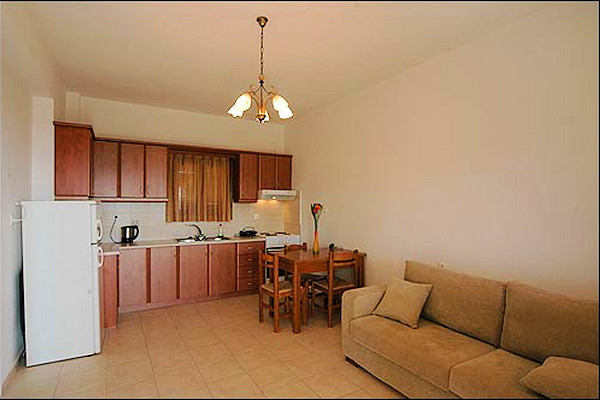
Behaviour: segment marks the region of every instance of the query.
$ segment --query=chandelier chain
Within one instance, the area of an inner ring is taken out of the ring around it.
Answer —
[[[262,80],[264,64],[263,58],[264,54],[263,37],[264,27],[261,27],[260,47],[260,75]]]

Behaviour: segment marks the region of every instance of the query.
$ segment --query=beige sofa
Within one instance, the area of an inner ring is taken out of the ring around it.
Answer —
[[[516,282],[502,282],[472,276],[409,260],[406,264],[405,279],[412,282],[433,284],[432,290],[423,309],[418,328],[414,329],[395,321],[371,314],[385,293],[386,286],[372,286],[348,291],[343,295],[342,314],[342,341],[346,357],[410,398],[538,398],[542,396],[524,387],[518,381],[550,356],[568,357],[598,364],[598,302],[579,300],[544,291]]]

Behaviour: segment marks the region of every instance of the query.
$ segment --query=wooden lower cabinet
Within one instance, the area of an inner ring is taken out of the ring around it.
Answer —
[[[150,249],[150,303],[161,303],[174,301],[177,297],[177,276],[176,253],[176,247],[159,247]]]
[[[237,264],[236,260],[237,250],[236,243],[226,244],[209,245],[209,293],[211,296],[231,293],[236,291],[236,275]]]
[[[246,242],[246,243],[237,243],[237,251],[238,263],[236,288],[238,292],[251,291],[258,288],[258,282],[259,254],[264,251],[264,242]]]
[[[102,271],[103,287],[101,291],[103,295],[103,320],[104,328],[111,328],[116,327],[117,323],[118,299],[118,291],[117,264],[118,260],[116,255],[109,256],[105,256]]]
[[[119,286],[119,307],[128,307],[132,306],[145,305],[148,299],[147,294],[147,249],[128,249],[120,252],[119,269],[118,267]]]
[[[209,246],[201,245],[195,245],[191,246],[181,246],[179,249],[179,271],[180,299],[185,300],[189,300],[202,299],[208,297],[208,250]]]
[[[223,296],[229,296],[237,292],[246,294],[258,288],[258,273],[259,253],[264,251],[264,242],[252,242],[177,246],[144,248],[140,249],[127,249],[120,252],[118,256],[105,256],[102,276],[103,280],[104,327],[116,327],[117,311],[126,312],[141,310],[174,304],[213,299]]]

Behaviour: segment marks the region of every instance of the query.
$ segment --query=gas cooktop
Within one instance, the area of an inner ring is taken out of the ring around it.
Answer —
[[[289,233],[281,231],[277,231],[279,232],[262,232],[259,234],[266,236],[272,236],[285,235],[289,235]]]

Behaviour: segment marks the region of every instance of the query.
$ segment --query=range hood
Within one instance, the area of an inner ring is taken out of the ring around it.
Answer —
[[[295,199],[296,195],[296,190],[280,190],[262,189],[264,190],[259,190],[258,195],[258,199],[269,200],[291,200]]]

